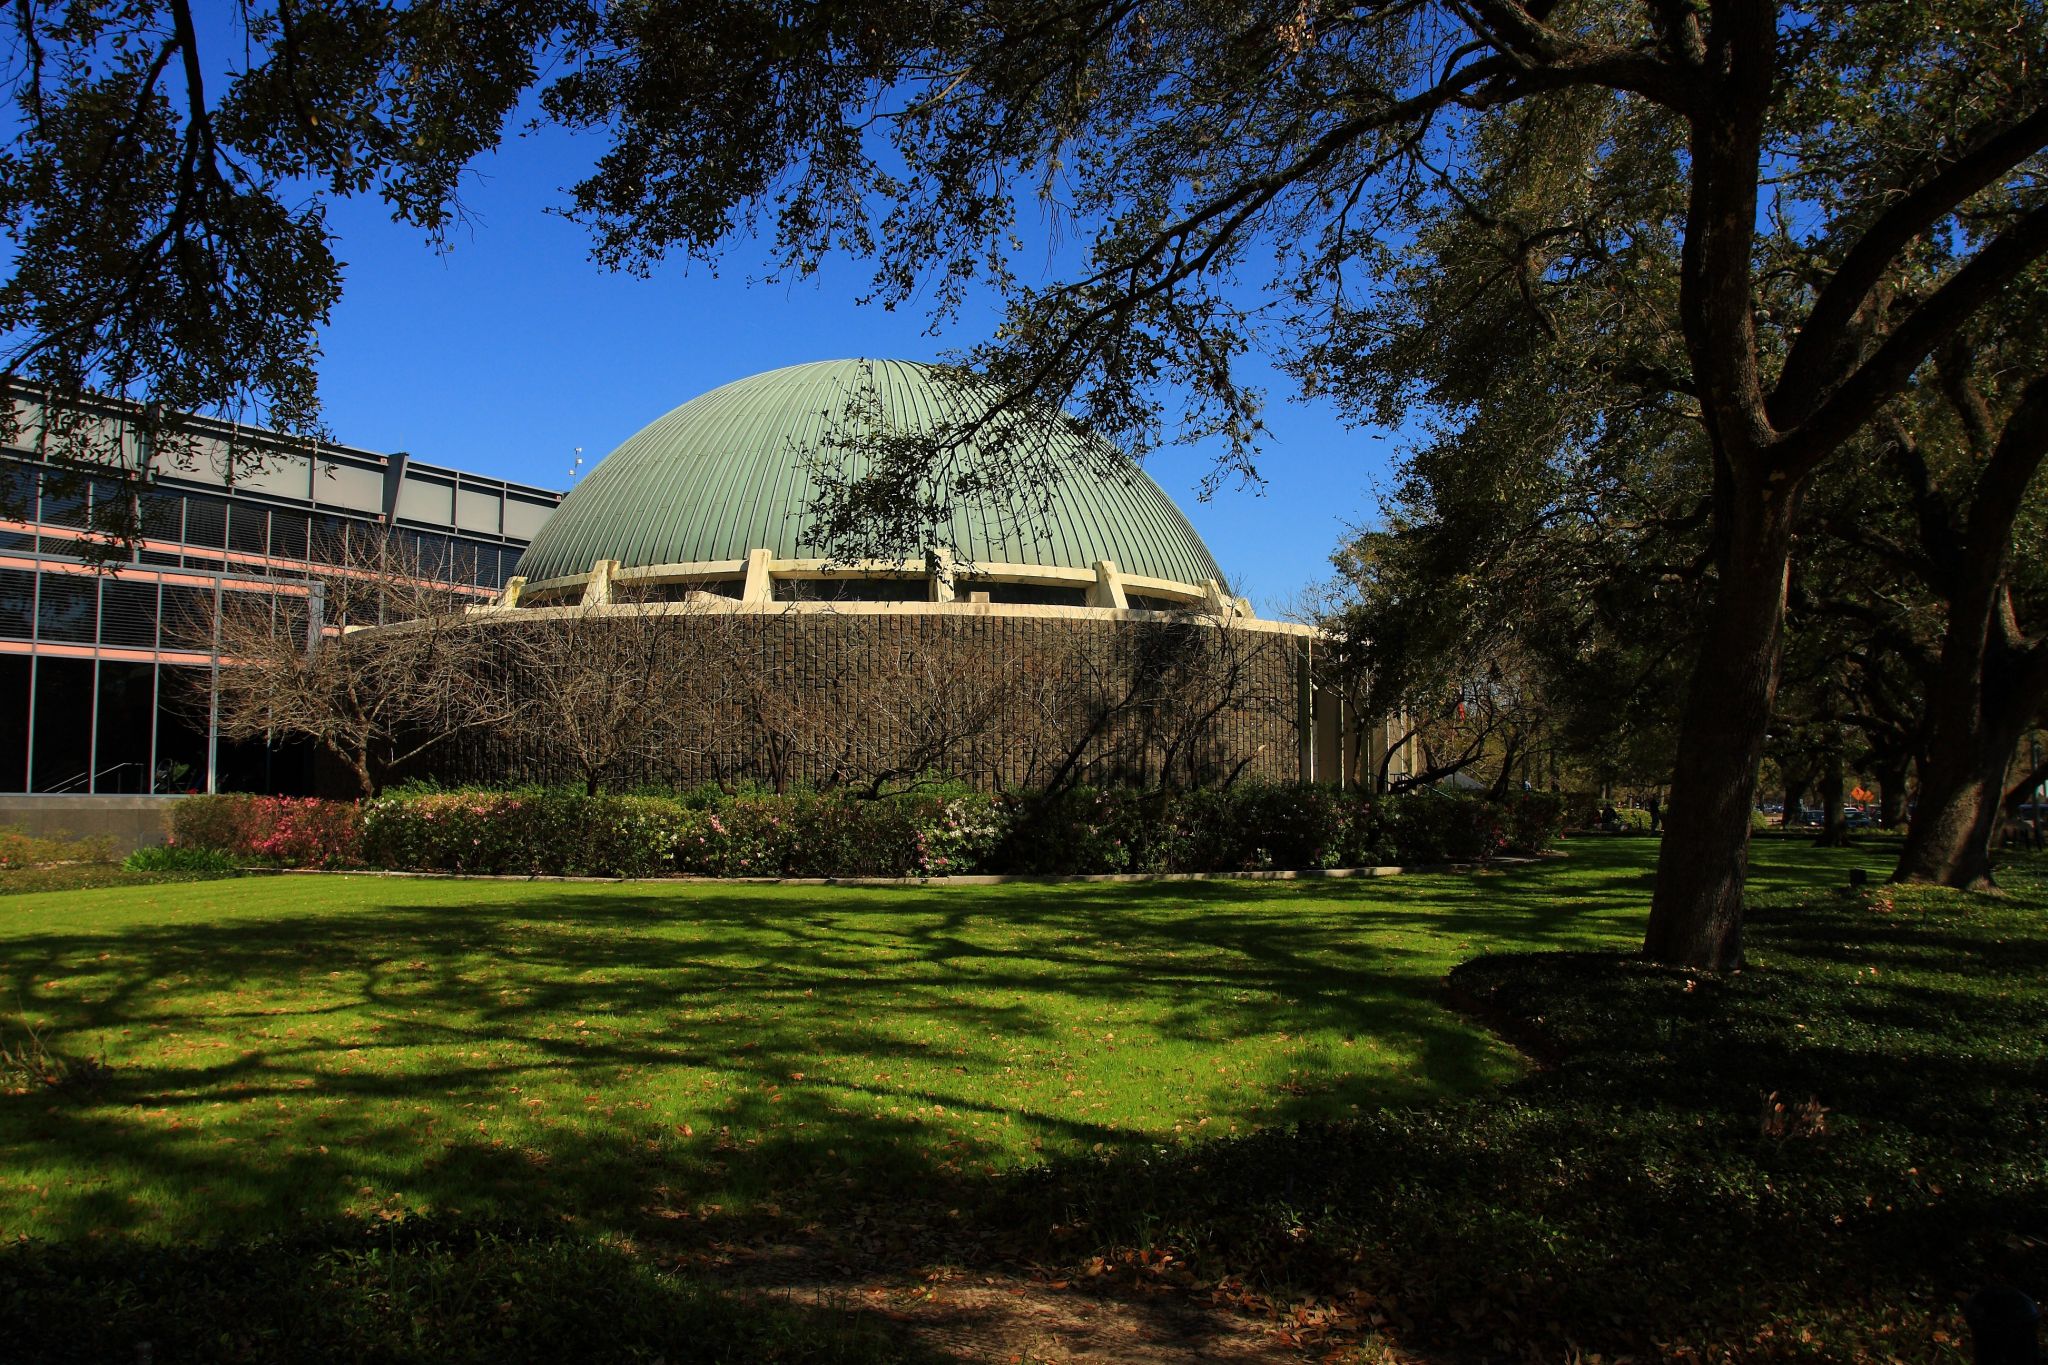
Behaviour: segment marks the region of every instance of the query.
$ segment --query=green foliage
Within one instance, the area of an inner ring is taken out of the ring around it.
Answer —
[[[717,877],[912,877],[983,873],[1024,874],[1206,872],[1321,868],[1389,863],[1486,862],[1505,852],[1541,852],[1558,837],[1561,804],[1544,794],[1518,793],[1499,803],[1427,792],[1368,801],[1353,792],[1291,784],[1243,784],[1222,790],[1075,789],[1057,796],[914,793],[866,801],[845,794],[592,796],[561,789],[467,792],[417,789],[356,804],[239,796],[188,798],[173,809],[173,847],[286,866],[365,866],[478,874],[652,877],[674,872]]]
[[[233,859],[220,850],[192,845],[165,845],[138,848],[120,864],[126,871],[150,873],[193,873],[222,876],[235,874],[238,869]]]
[[[306,1227],[235,1242],[177,1247],[22,1244],[0,1249],[0,1314],[10,1323],[9,1359],[24,1365],[79,1361],[213,1361],[228,1365],[377,1361],[490,1365],[582,1359],[718,1362],[843,1362],[847,1365],[928,1359],[893,1332],[849,1309],[724,1296],[626,1249],[580,1239],[564,1230],[407,1217],[400,1222]]]
[[[104,863],[112,861],[111,840],[103,836],[78,839],[62,835],[50,836],[34,836],[14,827],[0,827],[0,872],[63,863]]]
[[[74,1054],[51,1044],[33,1022],[24,1017],[0,1023],[0,1092],[33,1093],[61,1090],[73,1092],[96,1089],[108,1074],[104,1045],[95,1054]]]
[[[1653,966],[1611,952],[1484,955],[1450,973],[1454,995],[1545,1064],[1499,1096],[1278,1129],[1184,1150],[1077,1159],[1019,1177],[1002,1215],[1036,1230],[1022,1251],[1066,1268],[1102,1261],[1125,1279],[1153,1279],[1162,1250],[1199,1283],[1243,1282],[1281,1306],[1303,1298],[1406,1351],[1447,1358],[1736,1360],[1956,1360],[1961,1298],[1981,1284],[2038,1284],[2048,1271],[2041,1152],[2048,1139],[2047,861],[2009,868],[2007,897],[1886,889],[1856,897],[1829,890],[1757,891],[1748,970],[1728,980]],[[1609,856],[1643,861],[1647,845],[1608,844]],[[1760,868],[1789,854],[1758,850]]]
[[[1634,934],[1639,863],[1570,858],[1501,873],[1323,881],[870,887],[358,877],[254,878],[40,896],[0,914],[0,1000],[20,999],[53,1049],[108,1052],[109,1080],[83,1104],[0,1103],[0,1230],[43,1239],[205,1243],[332,1219],[378,1223],[404,1214],[504,1218],[598,1238],[631,1238],[650,1254],[687,1238],[755,1246],[842,1233],[856,1265],[877,1218],[950,1242],[985,1175],[1104,1144],[1145,1146],[1476,1091],[1518,1074],[1514,1052],[1441,1004],[1442,974],[1479,947],[1624,946]],[[1830,856],[1803,846],[1772,851],[1781,860]]]
[[[505,793],[459,792],[380,797],[362,804],[363,854],[370,865],[401,869],[438,869],[456,872],[612,876],[655,876],[673,870],[674,850],[687,831],[693,812],[676,801],[650,797],[586,796],[561,790]]]
[[[358,865],[361,859],[362,811],[355,803],[306,798],[218,794],[183,797],[171,807],[169,845],[211,851],[238,862],[254,862],[287,867],[331,868]]]

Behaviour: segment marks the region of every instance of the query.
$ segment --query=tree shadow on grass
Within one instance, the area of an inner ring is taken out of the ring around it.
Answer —
[[[806,1300],[725,1293],[612,1246],[518,1224],[410,1220],[364,1226],[310,1224],[247,1241],[184,1247],[94,1243],[0,1249],[0,1320],[7,1322],[6,1360],[24,1365],[84,1361],[207,1362],[432,1362],[437,1365],[625,1359],[718,1362],[938,1362],[948,1357],[923,1349],[857,1306],[819,1294]]]
[[[0,989],[52,1023],[53,1036],[77,1053],[111,1039],[114,1064],[90,1090],[0,1095],[0,1148],[27,1172],[7,1198],[44,1232],[70,1238],[109,1232],[171,1237],[413,1207],[717,1238],[743,1204],[755,1220],[792,1227],[863,1205],[950,1208],[966,1184],[1018,1159],[1017,1126],[1051,1151],[1124,1146],[1168,1136],[1130,1108],[1185,1106],[1189,1137],[1212,1112],[1245,1123],[1298,1121],[1477,1088],[1508,1073],[1501,1044],[1441,1007],[1436,980],[1450,957],[1430,926],[1453,907],[1308,904],[1244,886],[1031,888],[992,901],[915,888],[768,896],[695,888],[466,886],[469,904],[406,904],[407,883],[373,883],[371,905],[14,935]],[[1250,1037],[1287,1040],[1247,1064],[1228,1055]],[[1167,1092],[1125,1103],[1125,1082]],[[1364,931],[1399,926],[1415,943]]]

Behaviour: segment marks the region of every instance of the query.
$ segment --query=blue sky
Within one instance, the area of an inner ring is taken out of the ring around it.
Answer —
[[[995,318],[992,298],[970,306],[943,334],[927,335],[923,313],[858,305],[870,272],[857,260],[833,261],[817,279],[791,286],[748,283],[764,264],[757,246],[736,240],[719,272],[677,261],[644,281],[591,264],[584,229],[544,210],[560,204],[593,144],[550,132],[513,141],[479,167],[464,196],[475,222],[457,230],[450,251],[436,256],[416,234],[391,224],[375,202],[336,204],[330,218],[347,271],[346,289],[326,335],[322,385],[329,428],[341,442],[555,488],[566,486],[575,447],[583,447],[586,468],[655,417],[711,387],[783,364],[851,356],[927,359],[983,338]],[[1261,493],[1226,486],[1205,503],[1194,492],[1211,459],[1201,448],[1168,447],[1148,459],[1148,471],[1176,497],[1242,592],[1266,613],[1329,572],[1328,557],[1346,527],[1369,520],[1399,440],[1388,432],[1346,429],[1328,404],[1295,401],[1283,375],[1267,386],[1272,437],[1260,462],[1268,484]]]

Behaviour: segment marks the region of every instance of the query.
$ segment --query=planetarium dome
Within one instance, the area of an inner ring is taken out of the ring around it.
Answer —
[[[792,601],[839,596],[908,600],[960,600],[1169,609],[1222,600],[1226,581],[1210,552],[1171,498],[1133,462],[1048,411],[1033,459],[1044,462],[1027,515],[971,497],[953,498],[937,536],[959,568],[959,582],[936,583],[925,562],[835,562],[814,525],[819,451],[848,448],[876,432],[930,434],[960,410],[961,390],[930,365],[898,361],[837,360],[789,366],[723,385],[659,417],[601,460],[565,498],[523,554],[511,594],[520,606],[557,605],[583,598],[594,575],[609,575],[623,592],[637,583],[642,600],[690,590],[758,601]]]

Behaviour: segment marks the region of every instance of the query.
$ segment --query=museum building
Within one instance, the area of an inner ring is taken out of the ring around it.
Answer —
[[[480,630],[533,631],[549,621],[665,618],[676,635],[676,668],[715,669],[723,685],[688,703],[695,725],[667,713],[646,718],[674,734],[633,777],[652,782],[851,781],[844,737],[863,727],[935,728],[949,696],[897,697],[890,692],[984,689],[1003,719],[946,752],[943,775],[988,787],[1036,785],[1079,759],[1099,781],[1342,780],[1361,738],[1334,693],[1317,688],[1314,629],[1256,617],[1172,499],[1143,471],[1090,432],[1047,408],[978,426],[974,385],[930,366],[900,361],[841,360],[789,366],[715,388],[652,422],[592,468],[535,535],[501,595],[474,613]],[[893,444],[957,444],[947,474],[925,480],[914,501],[931,512],[923,554],[900,558],[834,555],[821,524],[834,480],[845,487]],[[518,751],[477,733],[435,766],[441,778],[562,781],[571,776],[531,744]],[[1053,682],[1049,695],[1000,686],[1029,673]],[[818,733],[803,755],[780,754],[799,725]],[[691,639],[714,634],[724,642],[715,659]]]
[[[397,537],[482,602],[499,593],[528,543],[560,502],[559,492],[325,442],[314,445],[195,417],[179,423],[188,440],[173,457],[133,435],[138,410],[108,401],[93,417],[107,434],[101,460],[85,470],[44,460],[48,436],[39,407],[17,399],[16,437],[0,454],[0,793],[130,796],[216,790],[305,791],[313,779],[304,749],[222,741],[212,723],[208,679],[222,665],[205,629],[229,594],[313,596],[323,563],[345,556],[352,539]],[[119,525],[141,531],[116,557],[105,528]]]

